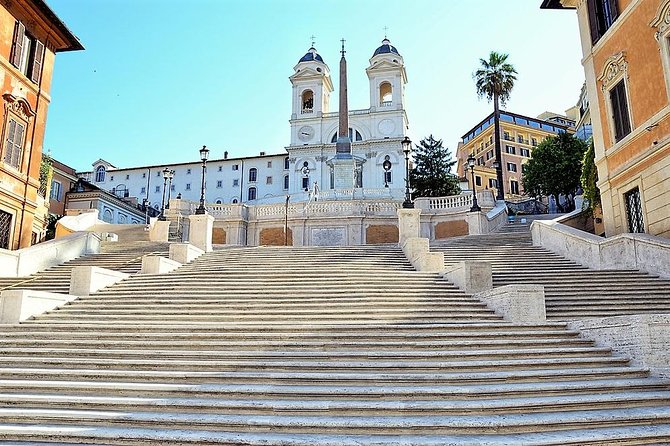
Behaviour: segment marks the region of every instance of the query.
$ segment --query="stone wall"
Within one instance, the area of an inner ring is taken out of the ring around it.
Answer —
[[[395,243],[399,242],[399,234],[398,227],[394,225],[371,225],[366,228],[366,244],[372,244]]]
[[[284,231],[284,227],[274,227],[270,228],[265,228],[260,231],[260,236],[259,245],[274,246],[284,246],[286,240]],[[293,246],[293,234],[291,229],[289,227],[288,232],[288,246]]]

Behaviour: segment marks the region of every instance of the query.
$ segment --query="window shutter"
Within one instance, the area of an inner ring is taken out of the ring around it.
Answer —
[[[38,84],[40,80],[43,63],[44,55],[44,51],[45,47],[43,43],[38,40],[35,40],[35,47],[31,70],[31,79],[34,83]]]
[[[612,23],[617,19],[619,15],[618,0],[606,0],[609,4],[609,10],[611,15],[611,19]]]
[[[23,139],[24,135],[25,127],[19,123],[16,123],[16,133],[14,139],[14,161],[13,165],[18,169],[21,169],[20,163],[21,163],[23,144]]]
[[[619,141],[622,137],[621,135],[622,133],[621,129],[622,129],[621,115],[619,95],[619,85],[616,85],[610,92],[610,98],[612,109],[613,120],[615,137],[615,141]]]
[[[624,81],[623,80],[620,84],[619,98],[620,106],[621,119],[622,129],[622,138],[629,134],[631,131],[631,125],[629,112],[628,107]]]
[[[595,2],[596,0],[587,0],[588,16],[592,40],[592,44],[596,43],[600,37],[598,29],[598,21],[596,7]]]
[[[4,146],[5,153],[4,156],[4,162],[9,165],[12,165],[13,148],[13,144],[16,127],[16,122],[11,118],[8,123],[7,133]]]
[[[20,67],[23,46],[23,42],[25,34],[25,26],[19,21],[17,21],[15,26],[13,39],[12,46],[12,51],[11,62],[16,68]]]

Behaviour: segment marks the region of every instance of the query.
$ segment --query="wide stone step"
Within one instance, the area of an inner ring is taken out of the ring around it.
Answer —
[[[607,428],[613,426],[647,426],[651,423],[657,424],[670,424],[670,407],[640,407],[621,409],[597,409],[572,412],[494,415],[438,416],[434,415],[397,417],[392,414],[383,414],[375,416],[344,416],[334,417],[326,415],[304,414],[295,416],[287,415],[255,415],[167,413],[128,411],[57,409],[0,408],[0,419],[3,424],[28,422],[32,424],[66,423],[72,426],[128,426],[149,428],[192,429],[197,427],[209,431],[264,432],[271,433],[284,432],[288,433],[343,434],[369,435],[371,430],[377,435],[457,434],[464,435],[472,434],[473,430],[480,434],[494,434],[538,432],[557,432],[580,428]]]

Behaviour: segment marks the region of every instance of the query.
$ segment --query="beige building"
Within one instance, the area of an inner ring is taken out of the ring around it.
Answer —
[[[546,119],[533,118],[501,110],[500,122],[502,138],[501,139],[502,166],[504,185],[504,191],[506,199],[518,199],[523,193],[521,178],[523,165],[530,157],[533,149],[548,136],[555,136],[560,132],[574,132],[575,121],[565,116],[549,112],[545,113]],[[495,157],[494,139],[493,112],[465,134],[458,146],[456,155],[457,159],[457,171],[459,176],[465,176],[466,172],[467,159],[472,153],[476,159],[475,176],[475,183],[477,190],[488,189],[497,193],[496,171],[494,167]],[[471,172],[467,170],[467,179],[471,184]]]
[[[670,238],[670,0],[543,0],[542,9],[576,9],[582,45],[587,94],[590,99],[590,107],[605,231],[608,236],[626,232],[643,232]]]

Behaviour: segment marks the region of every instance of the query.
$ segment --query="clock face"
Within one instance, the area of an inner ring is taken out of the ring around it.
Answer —
[[[298,131],[298,136],[300,140],[305,141],[310,141],[314,136],[314,129],[310,126],[302,126]]]

